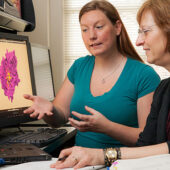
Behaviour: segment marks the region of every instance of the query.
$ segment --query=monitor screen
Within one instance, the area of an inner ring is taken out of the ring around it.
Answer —
[[[0,33],[0,127],[15,126],[30,121],[36,120],[29,117],[29,115],[23,114],[23,110],[32,105],[32,101],[27,100],[23,98],[23,94],[29,94],[36,95],[34,76],[32,60],[30,44],[28,38],[29,37],[13,34]]]

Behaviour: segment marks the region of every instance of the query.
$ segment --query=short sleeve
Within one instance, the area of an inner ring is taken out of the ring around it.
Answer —
[[[81,66],[82,68],[83,63],[86,63],[88,56],[84,56],[86,57],[81,57],[74,61],[74,62],[69,69],[67,73],[67,76],[71,83],[74,84],[75,84],[75,78],[79,77],[78,76],[78,71],[79,73]]]
[[[145,95],[150,93],[154,91],[155,91],[155,90],[158,86],[160,82],[160,78],[158,74],[157,74],[153,68],[147,65],[146,65],[140,73],[138,77],[139,77],[138,80],[138,98],[145,96]]]
[[[76,69],[76,64],[77,66],[76,61],[74,61],[74,62],[69,69],[67,73],[67,76],[71,83],[74,84],[75,80],[74,81],[75,77],[75,74],[73,74],[77,71],[75,71]]]

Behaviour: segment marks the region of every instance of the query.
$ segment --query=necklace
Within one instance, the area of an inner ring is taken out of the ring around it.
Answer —
[[[123,61],[123,55],[122,57],[122,61],[121,59],[120,63],[118,63],[116,67],[113,69],[115,70],[113,70],[107,75],[103,77],[101,81],[103,85],[104,84],[106,83],[106,79],[110,77],[111,75],[115,73],[115,72],[120,66]]]

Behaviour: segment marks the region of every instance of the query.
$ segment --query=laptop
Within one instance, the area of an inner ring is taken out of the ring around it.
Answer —
[[[31,144],[18,143],[16,144],[8,144],[0,145],[0,164],[18,164],[26,162],[39,161],[51,160],[52,158],[53,157],[39,148]]]

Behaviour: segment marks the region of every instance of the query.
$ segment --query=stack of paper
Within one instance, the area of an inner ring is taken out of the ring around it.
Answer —
[[[170,154],[164,154],[162,155],[152,156],[148,157],[135,159],[119,160],[113,163],[113,165],[108,169],[111,170],[170,170]]]
[[[2,167],[2,170],[55,170],[52,168],[50,168],[50,165],[56,162],[54,161],[57,161],[57,158],[53,158],[51,161],[47,161],[31,162],[26,163],[15,165],[13,165]],[[90,166],[83,168],[79,169],[82,170],[95,170],[100,169],[105,166],[101,165],[98,165],[96,166]],[[67,169],[63,169],[66,170],[73,170],[73,168],[65,168]]]

